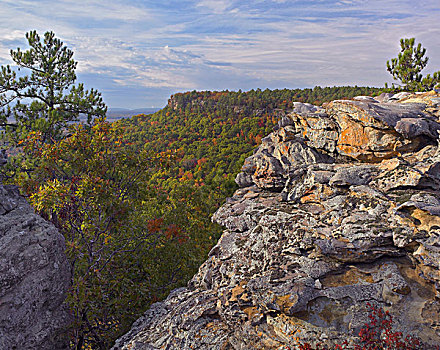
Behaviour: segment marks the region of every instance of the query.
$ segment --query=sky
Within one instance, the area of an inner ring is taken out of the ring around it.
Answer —
[[[9,49],[26,48],[25,32],[36,29],[40,34],[51,30],[76,54],[78,82],[99,90],[108,106],[126,108],[163,107],[172,93],[193,90],[237,90],[289,88],[301,88],[318,86],[352,85],[382,86],[393,81],[386,69],[386,61],[398,54],[400,37],[413,37],[425,47],[430,60],[424,74],[440,70],[440,0],[203,0],[0,0],[0,65],[11,64]]]

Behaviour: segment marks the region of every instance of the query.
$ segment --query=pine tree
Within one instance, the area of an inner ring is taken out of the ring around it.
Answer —
[[[401,50],[397,58],[393,58],[389,61],[387,61],[387,69],[395,80],[399,80],[403,84],[402,89],[412,91],[426,91],[431,90],[437,86],[440,82],[440,71],[436,72],[432,76],[429,74],[425,77],[420,73],[427,65],[429,58],[425,57],[426,49],[419,43],[415,47],[415,38],[407,39],[403,37],[400,41]]]
[[[107,109],[99,92],[93,89],[85,90],[83,84],[75,85],[77,63],[73,58],[73,51],[67,48],[60,39],[56,38],[54,32],[46,32],[41,39],[35,30],[25,34],[30,49],[23,51],[19,48],[10,51],[11,58],[17,66],[14,70],[8,65],[1,67],[0,76],[0,124],[5,127],[9,141],[15,145],[27,137],[29,132],[37,131],[42,134],[44,142],[51,142],[61,139],[64,131],[69,122],[78,121],[81,114],[85,115],[90,123],[94,116],[104,116]],[[20,73],[22,69],[30,73],[26,75]],[[12,117],[16,122],[7,124]]]

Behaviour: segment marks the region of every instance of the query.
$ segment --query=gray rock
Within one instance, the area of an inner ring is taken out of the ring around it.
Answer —
[[[363,165],[359,166],[355,166],[339,168],[334,176],[330,180],[330,186],[340,186],[361,185],[365,185],[369,183],[372,179],[373,173],[377,172],[376,167],[367,165]]]
[[[379,101],[374,98],[370,96],[357,96],[353,98],[353,100],[360,101],[362,101],[376,103],[381,102]]]
[[[412,196],[411,196],[410,200],[396,207],[396,211],[401,211],[413,207],[425,211],[430,214],[436,216],[440,216],[440,200],[432,195],[427,193],[418,193]]]
[[[402,92],[394,94],[388,99],[393,100],[397,100],[397,101],[403,98],[407,97],[411,95],[409,92]]]
[[[394,129],[408,139],[423,135],[430,137],[428,138],[436,139],[440,129],[440,125],[435,121],[430,121],[429,119],[413,118],[403,118],[397,122]]]
[[[379,96],[375,97],[375,100],[381,103],[385,103],[389,101],[390,97],[394,96],[393,95],[392,93],[381,93]]]
[[[330,157],[306,145],[302,139],[295,136],[289,130],[289,125],[276,131],[268,137],[264,138],[261,145],[257,149],[254,154],[246,159],[242,168],[243,172],[237,175],[236,180],[237,184],[241,187],[247,187],[254,184],[261,188],[272,191],[279,192],[283,189],[290,173],[301,167],[312,164],[331,161]]]
[[[430,143],[432,144],[436,142],[440,128],[438,118],[426,109],[428,102],[428,96],[424,100],[423,96],[417,99],[418,103],[374,103],[362,101],[333,101],[327,108],[327,113],[334,126],[331,130],[337,133],[333,138],[332,143],[336,143],[336,149],[339,154],[362,160],[373,161],[394,157],[400,152],[410,152],[421,148]],[[320,133],[303,126],[303,132],[313,143]],[[303,121],[300,125],[307,125]]]
[[[282,117],[278,122],[278,127],[281,128],[282,128],[289,125],[294,125],[294,123],[292,119],[290,117],[286,116],[284,117]]]
[[[54,226],[35,214],[32,209],[18,193],[18,190],[14,187],[0,185],[0,349],[45,349],[49,350],[58,349],[68,349],[68,344],[66,336],[68,327],[71,321],[67,307],[64,303],[66,294],[70,284],[70,268],[64,253],[65,246],[63,237]]]
[[[253,185],[252,176],[249,174],[247,174],[242,172],[236,175],[235,181],[239,187],[248,187]]]
[[[308,103],[294,102],[293,103],[294,108],[293,110],[295,113],[307,115],[307,114],[316,112],[320,110],[321,110],[321,108],[317,106]]]

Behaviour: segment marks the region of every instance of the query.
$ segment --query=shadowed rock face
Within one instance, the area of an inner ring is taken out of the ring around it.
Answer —
[[[289,117],[284,117],[274,132],[262,140],[262,144],[246,162],[236,180],[241,188],[214,214],[213,219],[225,227],[225,231],[206,261],[186,287],[173,291],[165,301],[155,304],[133,326],[130,332],[116,342],[114,349],[281,349],[285,346],[293,347],[300,341],[316,344],[321,341],[331,344],[345,340],[353,342],[362,326],[368,321],[366,306],[367,301],[390,311],[394,317],[395,327],[404,333],[420,337],[429,346],[440,344],[440,151],[437,132],[439,128],[439,94],[428,93],[398,97],[383,96],[384,103],[368,98],[359,98],[352,101],[335,101],[327,105],[325,110],[297,104]]]
[[[65,246],[63,237],[54,226],[35,214],[33,210],[19,194],[15,187],[0,185],[0,350],[44,349],[52,350],[69,348],[66,342],[66,328],[69,324],[70,319],[68,311],[64,304],[65,296],[70,284],[70,269],[64,252]]]

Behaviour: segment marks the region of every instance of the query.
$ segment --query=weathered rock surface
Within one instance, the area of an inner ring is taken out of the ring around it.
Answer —
[[[70,269],[64,252],[65,246],[63,237],[54,226],[35,214],[33,210],[19,194],[15,187],[0,185],[0,350],[23,349],[67,349],[66,336],[66,328],[69,324],[70,318],[69,313],[64,304],[65,296],[70,284]]]
[[[246,161],[236,181],[241,188],[214,214],[213,219],[225,227],[223,235],[188,286],[174,291],[165,301],[155,304],[133,326],[130,332],[117,341],[114,349],[280,349],[295,348],[299,341],[315,344],[322,341],[331,344],[345,340],[353,342],[362,326],[368,321],[366,307],[367,301],[393,313],[395,327],[404,333],[420,337],[428,349],[440,343],[440,196],[439,95],[434,93],[413,95],[382,96],[382,101],[364,97],[349,101],[335,101],[327,105],[325,110],[297,104],[289,117],[284,117],[274,132],[262,140],[262,144]]]

